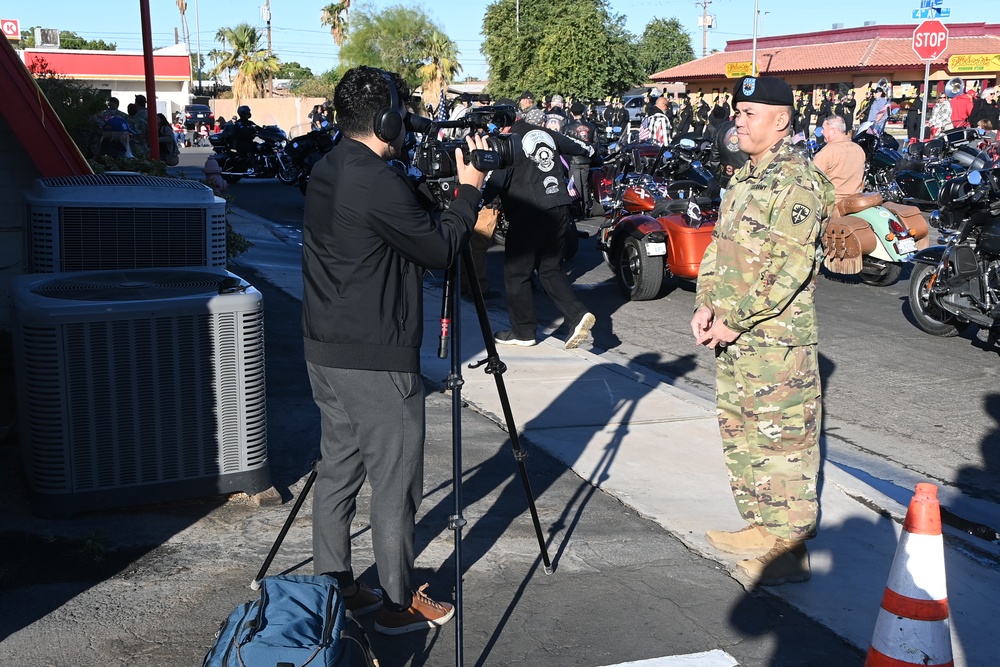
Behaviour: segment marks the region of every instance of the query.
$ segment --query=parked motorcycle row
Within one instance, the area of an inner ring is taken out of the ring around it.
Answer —
[[[823,240],[825,270],[834,274],[857,276],[863,283],[881,287],[897,282],[906,263],[914,263],[909,285],[910,305],[916,325],[933,336],[955,336],[973,323],[1000,335],[1000,176],[995,148],[973,129],[952,130],[903,152],[891,134],[871,135],[862,126],[854,139],[866,151],[865,192],[844,199],[828,225]],[[631,300],[649,300],[660,296],[674,279],[695,280],[718,215],[721,192],[709,162],[712,142],[689,133],[674,138],[666,147],[644,142],[611,143],[600,167],[590,169],[590,191],[603,207],[605,219],[597,233],[597,245],[624,295]],[[223,178],[232,184],[244,178],[276,178],[305,194],[311,169],[337,142],[339,130],[329,125],[290,140],[277,126],[256,126],[252,142],[240,141],[236,133],[228,129],[209,137]],[[929,246],[931,226],[942,234],[939,245]],[[811,154],[817,149],[811,144],[803,148]]]
[[[243,134],[236,125],[227,125],[222,132],[211,135],[209,139],[214,152],[213,157],[221,169],[221,176],[229,183],[236,183],[245,178],[278,178],[282,183],[297,186],[304,196],[312,168],[336,143],[340,135],[339,129],[335,126],[324,123],[323,127],[312,130],[304,135],[289,139],[284,131],[272,125],[245,127]]]
[[[866,191],[841,201],[823,237],[824,269],[831,274],[854,275],[863,283],[880,287],[897,282],[906,263],[914,264],[909,286],[914,321],[925,332],[940,336],[953,336],[974,323],[1000,336],[1000,172],[996,160],[995,146],[974,129],[953,130],[902,153],[894,137],[869,135],[863,127],[854,140],[867,150]],[[633,300],[653,299],[662,294],[672,279],[696,280],[702,254],[710,241],[719,206],[718,189],[707,163],[711,144],[686,134],[662,148],[645,142],[611,147],[602,167],[591,169],[592,187],[605,209],[605,220],[597,233],[597,244],[624,295]],[[932,226],[942,234],[940,245],[930,246]]]

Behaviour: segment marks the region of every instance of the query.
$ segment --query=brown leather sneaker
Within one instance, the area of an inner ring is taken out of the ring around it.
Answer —
[[[731,532],[710,530],[706,532],[706,540],[710,546],[727,553],[752,555],[753,554],[763,554],[769,551],[773,546],[777,537],[767,532],[765,528],[756,524],[751,524],[738,531]]]
[[[795,541],[777,537],[774,546],[764,555],[753,559],[741,561],[736,568],[743,574],[752,579],[755,584],[770,586],[786,583],[804,582],[810,579],[811,572],[806,545],[804,541]]]
[[[344,595],[346,609],[352,612],[356,617],[379,609],[382,605],[382,597],[380,589],[374,589],[359,581],[355,582],[356,592],[350,596]]]
[[[410,606],[404,611],[398,612],[393,611],[384,606],[378,611],[374,627],[377,632],[389,635],[397,635],[440,626],[448,622],[454,616],[454,608],[451,604],[435,602],[424,593],[429,584],[424,584],[419,590],[414,593]]]

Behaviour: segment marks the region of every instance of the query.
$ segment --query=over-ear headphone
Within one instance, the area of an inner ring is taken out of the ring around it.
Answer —
[[[390,105],[378,111],[374,119],[374,133],[379,140],[389,143],[397,138],[403,127],[403,119],[398,110],[400,105],[396,84],[390,75],[383,70],[377,69],[388,85],[390,94]]]

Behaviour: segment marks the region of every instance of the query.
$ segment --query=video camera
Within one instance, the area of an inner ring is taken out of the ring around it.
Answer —
[[[467,165],[471,163],[478,170],[485,172],[512,166],[515,155],[512,135],[499,134],[500,129],[515,124],[515,112],[512,106],[485,106],[470,109],[464,117],[450,121],[434,121],[425,117],[410,114],[407,118],[407,128],[423,135],[422,141],[414,150],[412,163],[422,174],[442,204],[446,201],[445,195],[452,189],[457,170],[455,159],[455,148],[461,149]],[[481,130],[487,133],[485,140],[490,149],[469,151],[465,138],[445,142],[436,138],[439,129],[469,129],[471,133]]]

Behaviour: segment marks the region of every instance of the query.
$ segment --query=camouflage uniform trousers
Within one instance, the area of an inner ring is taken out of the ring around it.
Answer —
[[[820,462],[819,436],[822,410],[818,356],[815,345],[791,346],[751,346],[737,342],[719,351],[717,358],[717,409],[724,455],[734,498],[741,516],[749,522],[765,527],[770,533],[786,539],[801,540],[815,536],[818,513],[817,486]]]

